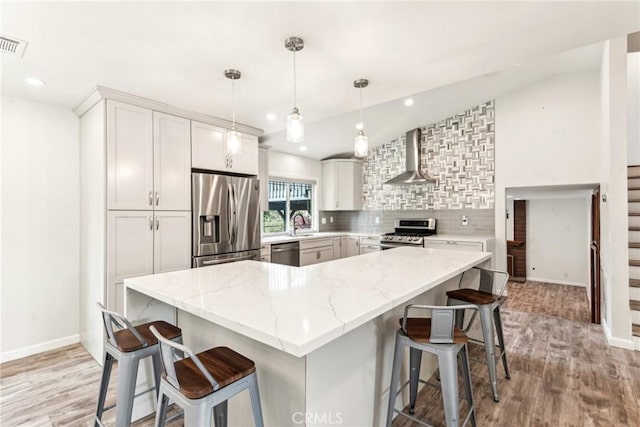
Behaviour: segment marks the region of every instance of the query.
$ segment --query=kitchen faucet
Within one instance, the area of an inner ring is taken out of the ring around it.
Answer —
[[[296,230],[297,230],[296,226],[296,222],[295,220],[297,216],[300,216],[302,219],[303,224],[305,221],[304,216],[299,212],[297,212],[292,216],[293,228],[292,236],[296,236]]]

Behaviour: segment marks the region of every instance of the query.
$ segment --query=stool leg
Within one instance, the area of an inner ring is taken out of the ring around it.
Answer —
[[[481,322],[482,331],[485,344],[486,358],[493,395],[494,402],[499,402],[497,387],[497,378],[495,356],[495,340],[494,335],[493,310],[491,305],[478,305]]]
[[[260,398],[258,384],[257,380],[257,376],[254,372],[249,379],[249,390],[251,401],[254,421],[255,427],[264,427],[264,423],[262,415]]]
[[[131,422],[135,392],[139,360],[131,357],[123,357],[118,364],[118,379],[116,415],[116,427],[129,427]]]
[[[465,310],[456,310],[455,313],[455,326],[460,329],[463,329],[464,323]],[[448,306],[453,305],[450,298],[447,299],[447,304]]]
[[[498,305],[494,311],[494,318],[500,351],[502,355],[502,361],[505,373],[507,379],[510,379],[510,376],[507,363],[507,359],[504,341],[502,323],[501,319],[500,306]]]
[[[457,355],[456,346],[452,345],[449,349],[439,349],[437,354],[439,367],[441,378],[441,387],[445,412],[446,423],[448,427],[457,427],[459,423],[458,383],[457,374]]]
[[[474,427],[476,426],[475,408],[473,400],[472,384],[469,361],[467,344],[465,343],[459,353],[461,360],[461,364],[462,372],[464,380],[465,388],[465,394],[469,409],[471,413],[471,425]]]
[[[393,418],[394,411],[397,392],[399,385],[399,377],[401,366],[403,345],[401,342],[400,337],[396,334],[395,348],[394,351],[392,372],[390,388],[389,389],[389,400],[386,427],[391,427]]]
[[[169,400],[168,396],[164,394],[164,387],[165,386],[161,385],[159,390],[157,408],[155,420],[155,427],[164,427],[166,420],[166,416]]]
[[[213,408],[214,414],[214,427],[227,427],[227,423],[228,401],[225,400]]]
[[[103,365],[102,376],[100,384],[99,396],[97,405],[96,414],[96,418],[95,427],[99,426],[97,420],[101,420],[102,415],[104,411],[104,406],[108,389],[112,368],[114,359],[112,355],[105,351]]]
[[[209,427],[211,424],[212,412],[212,408],[208,405],[204,404],[201,405],[184,408],[184,426],[195,426],[202,427],[206,426]]]
[[[420,368],[421,364],[422,351],[414,348],[410,348],[410,398],[409,413],[414,414],[415,405],[416,401],[419,381]]]
[[[158,352],[152,354],[152,366],[155,384],[155,391],[156,397],[158,399],[161,380],[162,366],[160,350],[158,346]]]

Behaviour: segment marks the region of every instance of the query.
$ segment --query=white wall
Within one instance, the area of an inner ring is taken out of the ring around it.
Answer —
[[[506,240],[514,240],[514,200],[511,196],[506,199],[506,209],[508,213],[508,218],[506,218]]]
[[[1,149],[2,177],[2,223],[1,320],[0,362],[13,359],[78,341],[79,319],[79,120],[70,109],[2,96],[2,145]]]
[[[600,80],[597,72],[559,74],[558,75],[506,95],[496,98],[495,200],[496,268],[506,269],[506,247],[505,188],[510,187],[526,187],[596,183],[600,182],[601,173],[600,106]]]
[[[628,147],[628,156],[627,163],[630,165],[640,165],[640,52],[627,53],[627,79],[628,86],[627,90],[628,96],[628,139],[627,143]]]
[[[600,201],[601,231],[601,280],[604,293],[603,302],[604,313],[603,324],[610,344],[632,349],[628,277],[628,213],[626,184],[627,180],[627,75],[627,49],[626,36],[604,42],[600,80],[601,90],[601,158],[602,166],[601,193],[607,197],[607,202]]]
[[[587,286],[589,274],[589,221],[588,200],[575,198],[577,199],[545,199],[527,200],[527,280],[582,286]]]

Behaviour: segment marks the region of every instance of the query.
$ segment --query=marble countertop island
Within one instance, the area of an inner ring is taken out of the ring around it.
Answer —
[[[294,356],[302,357],[382,314],[400,305],[474,266],[490,259],[491,254],[484,252],[470,252],[402,247],[393,250],[383,251],[302,267],[296,267],[253,261],[246,261],[125,279],[126,287]]]

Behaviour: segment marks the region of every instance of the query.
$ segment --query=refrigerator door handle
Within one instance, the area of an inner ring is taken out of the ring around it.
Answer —
[[[229,237],[229,242],[232,246],[234,242],[233,235],[233,229],[234,227],[232,217],[233,206],[232,197],[232,185],[228,183],[227,194],[227,229]]]
[[[234,231],[234,238],[233,243],[237,245],[238,229],[238,212],[237,214],[238,207],[238,203],[236,191],[236,187],[234,186],[232,187],[233,201],[233,214],[234,219],[233,223]]]

